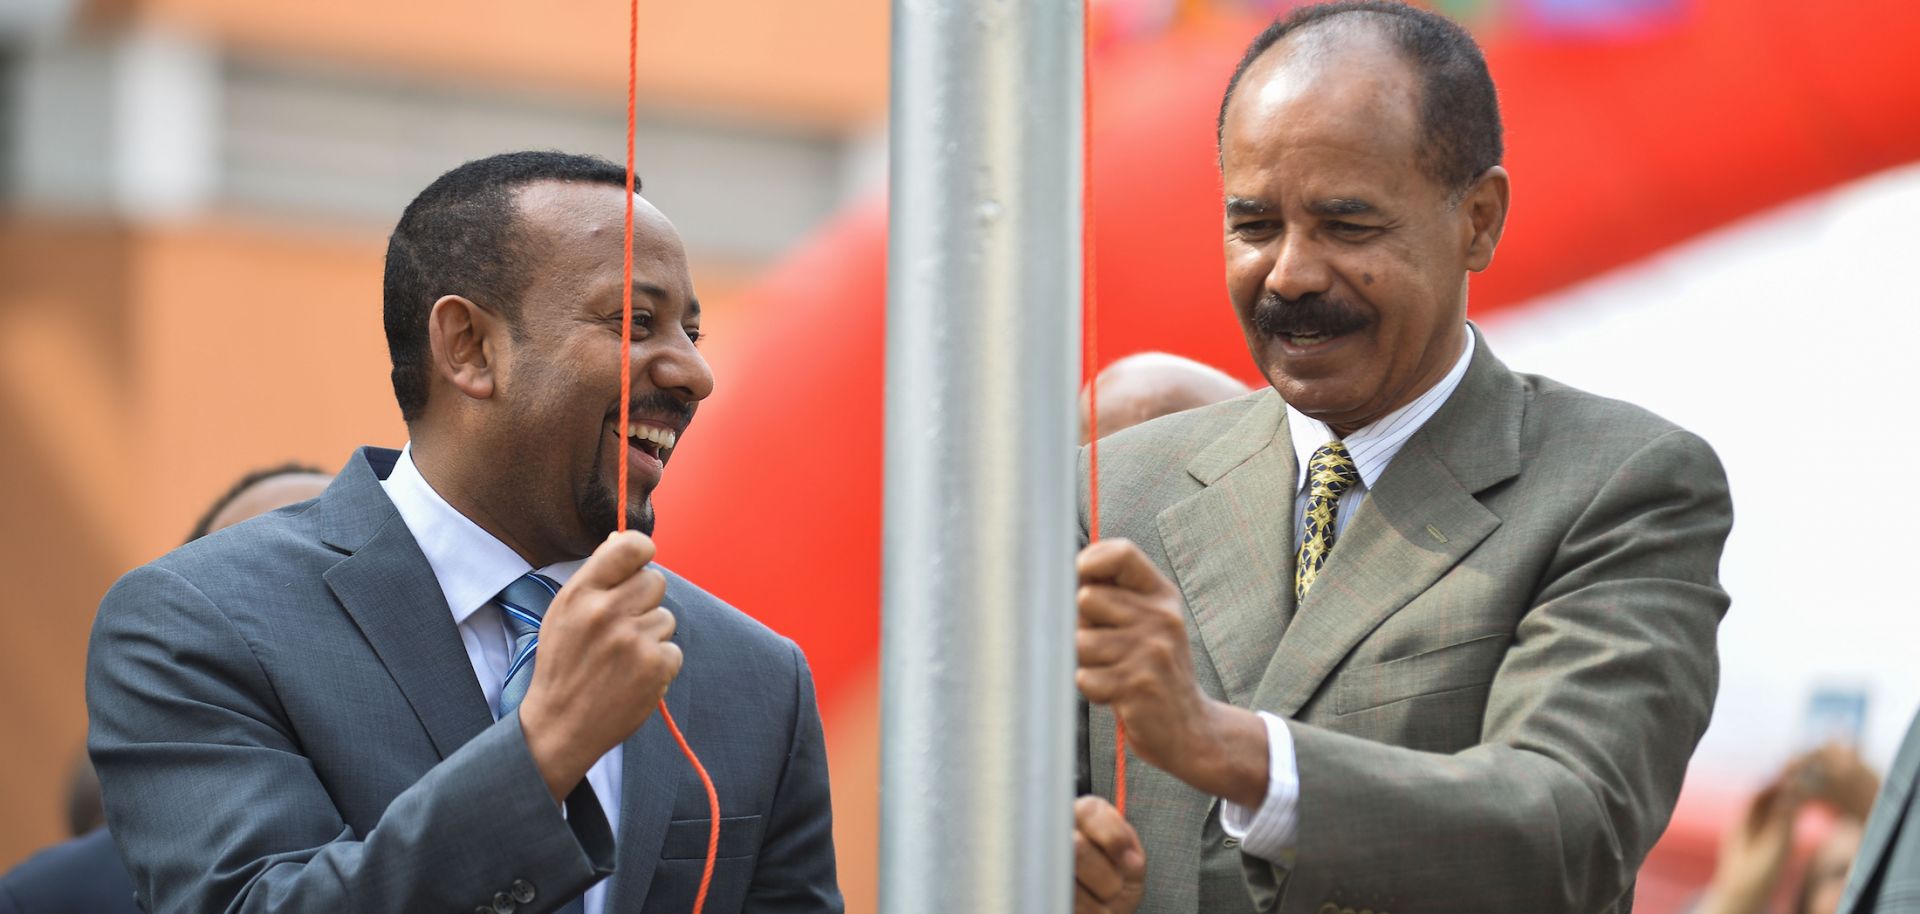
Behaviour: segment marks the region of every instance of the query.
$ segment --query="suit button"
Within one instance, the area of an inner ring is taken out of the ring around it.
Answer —
[[[1328,901],[1319,907],[1316,914],[1340,914],[1340,910],[1337,904]]]
[[[1230,849],[1240,847],[1240,840],[1232,837],[1227,837],[1222,841],[1223,847]]]
[[[493,911],[497,914],[513,914],[517,906],[513,898],[504,892],[497,892],[493,899]]]
[[[537,896],[534,886],[524,879],[517,879],[509,886],[513,899],[522,904],[531,903]]]
[[[480,905],[475,908],[475,914],[494,914],[493,908],[489,905]]]

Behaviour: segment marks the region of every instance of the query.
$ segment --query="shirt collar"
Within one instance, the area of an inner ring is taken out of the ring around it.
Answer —
[[[1413,401],[1343,438],[1364,488],[1372,488],[1402,447],[1448,399],[1461,382],[1471,361],[1476,339],[1475,329],[1468,323],[1463,351],[1447,375]],[[1290,433],[1297,460],[1296,492],[1305,488],[1310,457],[1322,446],[1337,437],[1329,426],[1300,412],[1289,404],[1286,408]]]
[[[382,486],[424,554],[446,598],[456,625],[460,625],[513,581],[533,569],[520,555],[447,503],[424,478],[411,458],[410,443],[402,452]],[[583,565],[584,559],[557,563],[539,570],[563,584]]]

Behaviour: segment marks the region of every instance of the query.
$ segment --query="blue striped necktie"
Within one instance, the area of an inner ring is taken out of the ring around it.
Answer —
[[[528,572],[507,586],[494,600],[502,609],[506,628],[512,640],[510,655],[512,659],[499,696],[499,713],[502,718],[513,713],[524,699],[533,676],[534,660],[542,619],[559,589],[558,583],[536,572]]]
[[[536,572],[528,572],[507,586],[494,600],[501,608],[506,628],[512,639],[511,662],[500,693],[499,710],[502,718],[515,712],[525,697],[532,679],[541,623],[560,587],[557,582]],[[504,892],[494,899],[493,914],[507,914],[515,908],[514,901],[530,901],[532,897],[510,900]],[[584,898],[574,898],[558,909],[558,914],[584,914]],[[488,907],[477,908],[476,914],[486,914]]]

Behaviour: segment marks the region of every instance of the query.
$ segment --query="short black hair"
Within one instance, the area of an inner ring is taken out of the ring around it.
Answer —
[[[519,229],[515,191],[528,184],[543,181],[599,183],[625,187],[626,169],[600,158],[552,151],[526,151],[500,154],[464,163],[439,177],[409,203],[389,238],[384,271],[384,324],[392,366],[391,379],[404,421],[420,417],[427,403],[430,377],[427,321],[433,303],[445,295],[458,294],[501,314],[511,330],[518,327],[520,298],[525,289],[529,252]]]
[[[209,534],[213,520],[227,507],[246,490],[263,481],[285,475],[328,475],[326,470],[295,462],[289,462],[281,465],[251,471],[238,480],[206,510],[190,532],[187,542],[191,542]]]
[[[1420,73],[1422,83],[1419,113],[1424,136],[1420,157],[1422,166],[1429,176],[1454,193],[1463,193],[1479,175],[1503,161],[1503,135],[1496,91],[1480,48],[1467,31],[1447,17],[1390,0],[1344,0],[1298,8],[1274,22],[1253,39],[1229,80],[1218,114],[1217,140],[1223,143],[1228,108],[1245,73],[1265,52],[1291,34],[1347,14],[1366,14]]]

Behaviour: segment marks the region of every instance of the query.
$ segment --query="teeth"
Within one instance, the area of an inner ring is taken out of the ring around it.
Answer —
[[[653,444],[664,450],[674,448],[678,436],[673,431],[663,428],[646,424],[628,423],[626,429],[627,437],[643,440]]]

